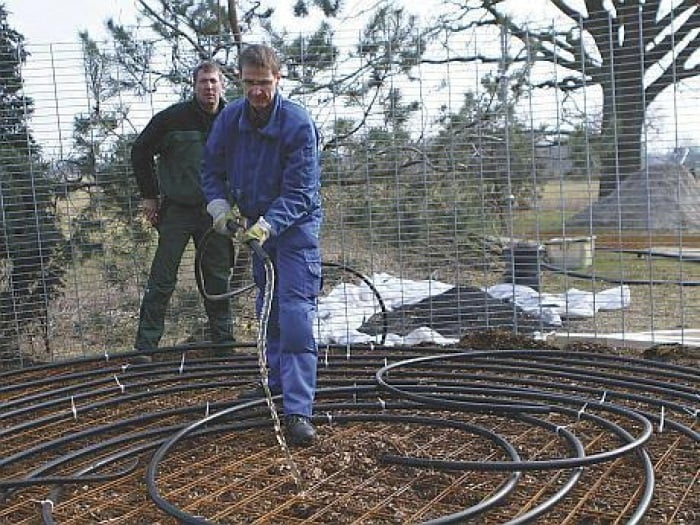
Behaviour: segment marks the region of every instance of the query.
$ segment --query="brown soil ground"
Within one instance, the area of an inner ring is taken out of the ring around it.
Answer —
[[[579,469],[526,469],[518,476],[506,471],[460,469],[457,461],[490,462],[509,460],[504,448],[487,435],[491,431],[511,443],[523,461],[552,461],[569,459],[574,454],[564,436],[570,431],[590,457],[619,451],[625,440],[600,421],[618,425],[632,440],[645,435],[644,424],[609,406],[649,414],[652,431],[642,448],[654,470],[655,484],[644,520],[656,524],[694,524],[700,522],[700,454],[697,440],[700,379],[695,351],[679,347],[659,347],[645,352],[586,343],[573,345],[558,352],[543,342],[498,331],[471,333],[454,348],[322,348],[319,357],[319,390],[315,407],[318,438],[312,447],[285,450],[277,441],[264,400],[257,407],[215,418],[201,435],[188,434],[174,443],[156,466],[156,494],[181,511],[212,523],[321,524],[407,524],[434,520],[495,499],[463,523],[494,524],[508,522],[546,502],[573,477],[572,488],[533,523],[581,525],[627,523],[644,500],[645,476],[641,456],[631,451]],[[66,462],[38,476],[70,476],[108,458],[114,459],[93,472],[103,479],[74,481],[57,490],[52,482],[5,493],[0,510],[0,524],[32,524],[40,522],[41,501],[53,500],[52,518],[60,524],[178,524],[149,498],[145,474],[154,451],[181,428],[235,405],[235,396],[258,376],[256,357],[249,348],[218,355],[209,349],[165,352],[151,364],[128,364],[126,357],[114,356],[109,360],[69,362],[46,368],[30,368],[0,375],[0,439],[2,480],[21,478],[62,457]],[[523,406],[542,403],[523,394],[498,394],[497,388],[517,387],[531,393],[575,396],[582,401],[547,401],[558,409],[543,413],[519,409],[513,412],[483,411],[452,405],[416,405],[374,385],[374,374],[380,368],[412,357],[448,356],[400,366],[387,374],[391,384],[486,388],[470,399],[465,391],[453,400],[503,402],[503,398]],[[408,466],[385,461],[388,455],[454,462],[452,468]],[[507,498],[495,497],[508,481],[515,483]],[[460,355],[472,349],[485,353],[481,359]],[[133,454],[120,459],[111,456],[131,449]],[[251,428],[240,427],[247,422],[260,422]],[[464,424],[486,429],[485,435]],[[613,356],[631,361],[610,361]]]

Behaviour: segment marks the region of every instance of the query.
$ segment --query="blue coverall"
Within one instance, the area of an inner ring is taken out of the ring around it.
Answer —
[[[250,226],[263,216],[271,228],[270,237],[263,247],[270,256],[275,269],[276,283],[267,335],[267,356],[270,388],[282,390],[284,414],[310,416],[316,387],[317,347],[313,332],[317,298],[321,281],[321,261],[319,243],[319,232],[322,219],[320,192],[320,172],[317,129],[305,108],[286,99],[279,92],[275,95],[269,120],[260,128],[254,127],[248,117],[248,101],[241,99],[227,105],[216,120],[206,144],[202,162],[201,181],[206,200],[225,199],[238,207]],[[257,307],[259,316],[265,284],[264,266],[258,257],[253,257],[253,274],[258,290]]]

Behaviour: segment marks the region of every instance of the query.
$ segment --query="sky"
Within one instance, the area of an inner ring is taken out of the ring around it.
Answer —
[[[107,18],[112,17],[118,22],[128,25],[135,22],[136,0],[0,0],[4,2],[10,15],[9,19],[12,26],[25,36],[26,40],[34,44],[70,42],[75,41],[80,30],[89,29],[91,34],[99,35]],[[418,13],[435,0],[403,0],[402,4],[411,11]],[[369,7],[380,2],[376,0],[349,0],[347,12]],[[290,0],[280,0],[275,7],[279,11],[290,10],[294,2]],[[225,5],[225,0],[220,1]]]
[[[10,24],[15,29],[24,35],[26,40],[34,44],[41,43],[51,43],[76,42],[78,31],[87,29],[91,32],[99,32],[104,25],[104,20],[110,16],[123,23],[135,22],[135,2],[131,0],[4,0]]]
[[[73,114],[90,112],[85,97],[78,97],[77,77],[82,75],[82,65],[77,58],[79,51],[79,32],[87,30],[91,38],[99,42],[106,37],[105,22],[110,17],[120,24],[132,26],[137,24],[137,0],[0,0],[7,8],[9,25],[24,36],[30,55],[22,73],[26,91],[33,98],[35,110],[32,119],[32,129],[34,136],[44,149],[44,153],[51,156],[63,158],[70,146]],[[152,99],[150,107],[143,107],[141,112],[132,111],[130,116],[136,129],[143,127],[154,111],[162,109],[173,102],[172,94],[163,92],[159,98]],[[271,1],[275,6],[275,12],[279,20],[294,20],[294,31],[304,31],[305,26],[315,27],[317,21],[296,19],[291,14],[294,0]],[[347,0],[347,12],[360,13],[380,4],[383,0]],[[427,15],[433,14],[424,7],[440,0],[403,0],[402,4],[411,12],[421,11]],[[56,99],[61,100],[61,108],[56,103]],[[59,73],[52,73],[54,66]],[[224,5],[227,0],[219,0]],[[52,80],[52,74],[57,76]]]
[[[136,24],[136,0],[0,0],[7,7],[9,25],[20,32],[30,45],[66,44],[77,45],[79,31],[88,30],[92,38],[99,40],[105,35],[104,23],[108,16],[125,25]],[[657,111],[662,127],[666,128],[665,135],[675,134],[687,141],[700,144],[700,120],[696,113],[687,113],[688,103],[675,107],[672,101],[663,103],[661,111]],[[46,80],[46,72],[50,67],[48,55],[40,52],[33,54],[24,75],[29,89],[35,81],[39,90],[50,91],[50,79]],[[47,107],[41,107],[43,94],[33,95],[37,106],[34,119],[34,127],[39,140],[45,126],[47,133],[55,133],[55,115],[42,126],[41,115],[52,110],[54,93],[46,93]],[[440,0],[403,0],[403,4],[408,11],[428,18],[435,10],[430,8],[431,4],[435,4]],[[347,0],[346,13],[359,13],[381,3],[381,0]],[[275,3],[278,15],[282,20],[293,19],[284,12],[290,13],[294,0],[281,0]],[[519,8],[522,17],[533,18],[532,2],[520,0],[509,0],[509,3]],[[694,81],[689,91],[693,107],[700,99],[700,82]],[[69,134],[71,127],[70,119],[63,118],[61,124]],[[295,29],[303,32],[305,22],[294,19]],[[573,5],[583,6],[583,0],[570,0]],[[76,95],[74,91],[64,95],[62,101]],[[38,75],[43,73],[43,80],[33,80],[32,75]],[[535,0],[543,6],[551,5],[549,1]],[[545,11],[535,9],[537,17],[542,17]],[[522,12],[523,5],[529,6],[530,11]],[[62,85],[66,83],[64,79],[58,79]],[[61,57],[66,57],[65,48]],[[672,92],[670,96],[677,100]]]

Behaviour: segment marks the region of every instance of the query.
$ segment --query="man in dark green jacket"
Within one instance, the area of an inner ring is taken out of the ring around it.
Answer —
[[[225,105],[222,97],[223,77],[219,66],[210,60],[198,65],[193,72],[194,96],[192,100],[173,105],[155,115],[134,142],[131,154],[133,169],[143,200],[143,212],[146,218],[158,231],[159,239],[141,305],[135,348],[146,352],[157,348],[164,331],[164,322],[167,306],[176,286],[178,270],[184,251],[191,238],[198,249],[204,235],[212,224],[199,183],[199,175],[202,151],[215,118]],[[228,290],[228,278],[231,256],[230,240],[219,234],[209,236],[202,259],[202,275],[209,294],[222,294]],[[232,324],[228,301],[205,301],[212,343],[229,343],[233,341]]]

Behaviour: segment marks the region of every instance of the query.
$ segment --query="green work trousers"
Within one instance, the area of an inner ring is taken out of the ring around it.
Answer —
[[[159,213],[158,234],[158,245],[151,265],[150,274],[141,304],[139,323],[134,348],[141,350],[151,350],[157,347],[164,331],[164,324],[167,307],[176,286],[179,267],[184,252],[191,238],[194,242],[196,249],[201,249],[201,244],[206,232],[210,229],[212,222],[204,206],[186,206],[166,200]],[[230,239],[215,233],[208,235],[201,258],[202,262],[202,274],[208,295],[221,294],[228,292],[228,280],[232,258],[232,247]],[[231,342],[233,338],[233,326],[228,299],[215,301],[204,299],[212,342]]]

